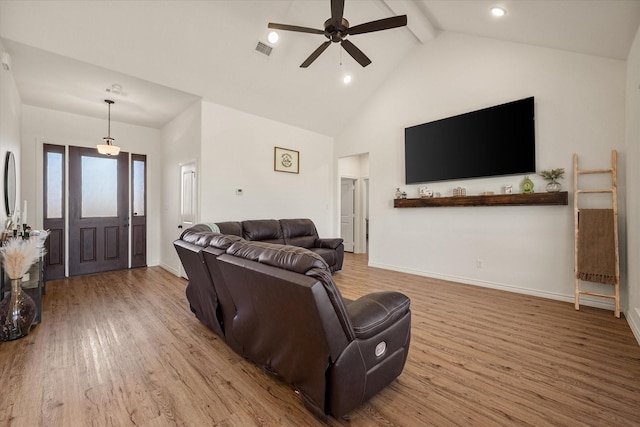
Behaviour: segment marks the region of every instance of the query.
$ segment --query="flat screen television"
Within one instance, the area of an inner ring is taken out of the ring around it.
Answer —
[[[534,97],[527,98],[411,127],[405,128],[405,162],[406,184],[506,175],[534,173],[536,169],[535,160],[535,136]]]

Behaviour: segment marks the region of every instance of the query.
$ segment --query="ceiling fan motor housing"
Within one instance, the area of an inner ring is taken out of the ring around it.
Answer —
[[[340,25],[335,25],[331,18],[324,22],[324,35],[330,40],[335,43],[341,42],[344,37],[348,35],[349,23],[346,19],[342,18]]]

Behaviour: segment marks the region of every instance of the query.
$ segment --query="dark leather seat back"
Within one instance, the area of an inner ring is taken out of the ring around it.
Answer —
[[[229,293],[227,285],[221,273],[217,259],[220,255],[225,254],[227,249],[234,243],[238,241],[242,241],[242,237],[231,235],[215,235],[210,241],[210,245],[202,250],[201,254],[203,258],[205,266],[209,272],[211,280],[207,285],[201,285],[204,287],[211,286],[215,291],[219,304],[216,316],[219,326],[228,345],[237,352],[241,354],[241,346],[237,341],[230,326],[234,317],[237,312],[235,305]]]
[[[243,233],[242,227],[242,223],[238,221],[228,221],[224,222],[220,222],[216,223],[218,227],[221,234],[235,235],[236,236],[242,237]]]
[[[324,271],[330,280],[328,267],[322,258],[302,248],[277,246],[262,242],[236,242],[224,254],[218,257],[219,268],[227,283],[233,283],[228,290],[237,310],[232,327],[233,333],[243,348],[243,356],[278,374],[296,387],[305,399],[305,404],[319,414],[326,412],[327,363],[338,358],[349,342],[324,284],[314,275],[304,275],[310,271]]]
[[[174,246],[182,263],[183,267],[189,278],[189,282],[186,288],[187,297],[192,311],[200,321],[220,336],[225,337],[217,315],[220,309],[217,293],[212,285],[212,280],[208,269],[204,263],[202,253],[203,247],[207,246],[214,236],[206,226],[199,225],[184,231],[179,239],[174,242]]]
[[[247,220],[242,222],[243,233],[242,237],[246,240],[253,241],[261,241],[269,243],[281,244],[285,244],[280,225],[279,220]]]
[[[307,248],[311,248],[315,247],[316,240],[318,239],[318,234],[314,223],[309,219],[281,219],[280,223],[285,242],[285,244]]]

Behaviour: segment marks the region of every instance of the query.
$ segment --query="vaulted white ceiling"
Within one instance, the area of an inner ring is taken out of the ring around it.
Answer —
[[[319,28],[330,15],[329,0],[127,1],[44,1],[0,0],[0,37],[12,60],[12,70],[24,104],[104,118],[106,114],[105,98],[115,99],[112,120],[159,128],[199,98],[328,135],[336,135],[393,72],[422,45],[435,42],[443,30],[624,60],[640,24],[640,0],[346,0],[344,16],[354,25],[399,14],[408,14],[408,27],[348,37],[374,62],[364,69],[336,44],[332,45],[307,70],[298,67],[325,39],[322,35],[283,32],[269,57],[255,51],[258,42],[267,42],[267,22],[274,22]],[[492,18],[488,10],[494,5],[504,6],[508,14],[501,19]],[[345,72],[354,76],[351,85],[344,85],[340,79]],[[114,84],[122,85],[123,95],[106,92]]]

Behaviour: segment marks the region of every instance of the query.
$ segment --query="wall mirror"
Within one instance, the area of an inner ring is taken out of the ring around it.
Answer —
[[[4,183],[5,207],[7,217],[11,217],[14,213],[16,201],[16,175],[15,158],[13,152],[7,152],[5,164]]]

